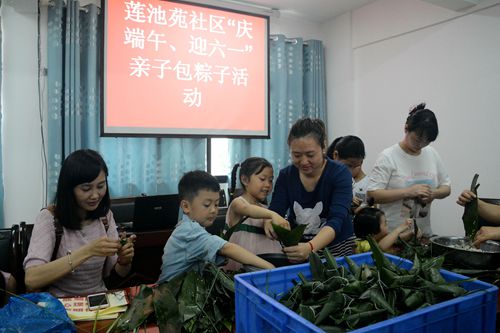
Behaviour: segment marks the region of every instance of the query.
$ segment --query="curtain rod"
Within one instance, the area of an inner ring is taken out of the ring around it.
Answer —
[[[237,10],[271,17],[278,18],[280,17],[280,11],[279,9],[257,4],[245,1],[239,0],[188,0],[193,3],[204,4],[222,8]]]
[[[101,8],[101,0],[81,0],[80,3],[80,9],[85,10],[86,10],[85,7],[91,4],[93,4],[97,6],[99,8]],[[41,0],[40,2],[40,6],[54,6],[55,2],[54,0]],[[67,1],[69,0],[63,0],[65,6],[67,5]]]
[[[280,13],[279,9],[263,6],[243,1],[233,0],[191,0],[193,3],[206,4],[229,9],[245,11],[252,13],[273,17],[278,18],[280,17]],[[101,0],[80,0],[80,7],[84,7],[90,4],[94,4],[99,8],[101,8]],[[40,6],[50,6],[54,5],[54,0],[40,0]],[[64,0],[64,4],[66,5],[68,0]]]
[[[296,44],[298,43],[298,39],[296,38],[285,38],[285,42],[288,43]],[[273,41],[277,41],[278,40],[278,36],[274,35],[270,35],[270,39]],[[308,43],[307,41],[303,41],[303,45],[308,45]]]

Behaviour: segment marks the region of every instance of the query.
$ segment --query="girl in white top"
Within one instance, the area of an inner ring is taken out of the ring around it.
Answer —
[[[417,218],[417,225],[422,231],[424,236],[432,235],[430,220],[430,206],[433,200],[447,197],[450,193],[450,179],[436,150],[428,145],[437,138],[438,132],[437,120],[433,112],[422,103],[411,110],[404,127],[405,135],[402,141],[386,149],[380,153],[370,174],[367,194],[375,199],[375,203],[380,203],[380,209],[385,212],[390,231],[394,229],[408,218],[412,217]],[[410,216],[414,214],[418,212],[418,216]]]
[[[268,209],[264,203],[273,186],[273,169],[271,164],[264,158],[252,157],[245,160],[241,165],[239,177],[240,182],[243,189],[243,193],[232,201],[228,209],[226,217],[226,223],[229,228],[234,226],[243,219],[245,220],[239,225],[230,238],[229,241],[237,244],[255,254],[272,253],[278,253],[282,252],[282,248],[280,244],[276,239],[276,235],[270,222],[286,228],[290,230],[289,222],[275,212]],[[242,265],[230,259],[225,269],[230,270],[238,270]],[[231,192],[234,193],[237,169],[240,165],[236,164],[233,169],[232,174],[232,181]]]
[[[365,157],[365,149],[363,141],[359,137],[351,135],[339,137],[332,142],[327,151],[327,155],[328,157],[338,161],[348,167],[353,177],[353,192],[352,207],[354,213],[359,208],[367,205],[366,188],[368,184],[368,178],[362,169],[362,165]]]

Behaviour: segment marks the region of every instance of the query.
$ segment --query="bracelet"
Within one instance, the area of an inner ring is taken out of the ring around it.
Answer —
[[[72,260],[71,255],[72,254],[71,250],[68,250],[67,253],[68,259],[68,263],[71,269],[71,273],[74,273],[75,271]]]
[[[306,242],[309,244],[311,252],[313,252],[314,248],[313,243],[312,245],[311,241]]]

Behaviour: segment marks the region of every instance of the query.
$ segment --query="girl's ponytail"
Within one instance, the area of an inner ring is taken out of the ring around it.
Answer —
[[[234,198],[234,196],[236,187],[237,179],[237,170],[240,165],[241,164],[237,163],[233,166],[233,168],[231,172],[231,182],[229,192],[229,204]]]

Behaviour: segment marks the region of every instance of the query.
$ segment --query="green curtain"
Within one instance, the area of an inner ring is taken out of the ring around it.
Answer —
[[[48,10],[48,129],[48,194],[51,199],[56,191],[58,174],[62,160],[72,151],[82,148],[89,148],[99,150],[109,167],[108,180],[112,197],[136,196],[144,193],[149,195],[169,193],[176,193],[178,181],[184,172],[195,169],[206,170],[206,139],[126,138],[100,138],[100,100],[101,96],[100,75],[103,67],[100,61],[102,29],[99,8],[94,5],[89,5],[82,9],[78,0],[67,0],[66,6],[63,0],[55,0]]]
[[[257,156],[267,158],[273,166],[275,173],[290,163],[287,141],[288,131],[296,120],[303,117],[310,117],[322,119],[326,123],[326,97],[324,49],[321,41],[315,40],[309,40],[305,42],[300,38],[289,39],[282,35],[275,35],[270,42],[270,62],[269,66],[270,76],[270,124],[271,132],[270,139],[234,139],[229,142],[230,163],[234,165],[251,156]]]

